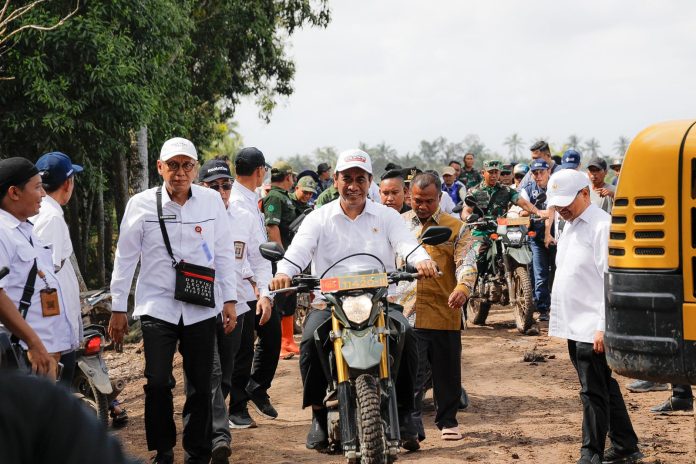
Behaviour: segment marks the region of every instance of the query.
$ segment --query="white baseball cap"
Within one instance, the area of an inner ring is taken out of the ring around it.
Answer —
[[[372,167],[370,155],[360,149],[350,149],[352,150],[347,150],[340,153],[337,160],[335,171],[340,172],[355,167],[362,169],[372,175]]]
[[[196,149],[192,142],[187,139],[179,137],[175,137],[165,141],[161,149],[160,156],[160,161],[166,161],[177,155],[184,155],[198,161],[198,157]]]
[[[550,206],[565,207],[572,203],[580,190],[590,187],[589,179],[586,173],[577,171],[572,169],[563,169],[552,175],[548,181],[547,196],[548,200],[547,205]]]

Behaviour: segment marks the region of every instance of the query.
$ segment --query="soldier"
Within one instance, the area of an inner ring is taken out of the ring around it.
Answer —
[[[507,186],[502,185],[498,181],[502,163],[497,160],[489,160],[484,162],[484,180],[476,187],[470,190],[467,196],[473,197],[480,209],[484,211],[484,216],[494,218],[505,216],[511,204],[517,205],[529,213],[545,217],[546,213],[539,210],[527,200],[521,197],[518,192]],[[490,246],[489,235],[496,230],[484,227],[477,227],[471,234],[480,238],[474,245],[478,252],[479,263],[485,262],[486,253]],[[473,211],[472,207],[467,206],[464,210],[464,216],[468,217]]]
[[[459,180],[465,185],[467,189],[474,187],[481,183],[482,179],[481,173],[474,168],[474,154],[470,152],[465,154],[464,159],[463,157],[464,165]]]
[[[331,185],[318,196],[315,203],[315,207],[318,208],[332,201],[336,200],[339,196],[338,191],[334,185]]]
[[[299,214],[290,196],[289,191],[294,183],[294,177],[292,168],[289,163],[280,160],[271,167],[271,188],[268,194],[263,200],[263,210],[269,239],[281,245],[285,250],[289,246],[292,238],[290,231],[290,226]],[[300,352],[294,340],[294,323],[293,319],[297,301],[296,294],[280,294],[275,297],[275,310],[279,311],[282,317],[281,322],[281,348],[279,356],[284,359],[289,359]],[[302,180],[311,179],[305,176]]]
[[[312,208],[309,201],[316,192],[318,188],[317,183],[311,176],[304,176],[298,180],[297,184],[293,192],[289,194],[289,196],[299,215]]]

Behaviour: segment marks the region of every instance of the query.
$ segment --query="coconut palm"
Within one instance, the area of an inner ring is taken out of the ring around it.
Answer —
[[[591,158],[594,158],[600,156],[600,145],[599,141],[595,138],[589,138],[585,143],[584,149]]]
[[[574,134],[573,134],[568,137],[568,138],[566,142],[566,146],[570,149],[571,148],[576,150],[580,149],[582,139],[578,136]]]
[[[620,136],[614,144],[614,146],[615,152],[617,156],[622,157],[624,156],[627,150],[630,143],[630,139],[629,138],[624,136]]]
[[[520,136],[516,132],[506,138],[503,144],[508,147],[508,154],[511,160],[516,160],[520,158],[524,143]]]

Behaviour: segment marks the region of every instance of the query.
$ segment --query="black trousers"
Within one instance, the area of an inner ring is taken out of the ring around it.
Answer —
[[[577,372],[581,386],[580,395],[583,406],[582,438],[581,455],[591,458],[596,454],[602,459],[604,452],[607,434],[613,447],[621,452],[630,452],[638,449],[638,441],[629,416],[618,384],[612,376],[604,353],[599,354],[594,352],[592,343],[579,342],[568,340],[568,347],[570,358]]]
[[[259,395],[266,395],[275,375],[280,356],[281,334],[280,315],[274,307],[270,319],[263,325],[259,325],[260,315],[256,317],[256,301],[247,302],[251,310],[243,315],[244,325],[241,335],[240,345],[236,357],[230,392],[230,413],[237,413],[245,408],[250,394]],[[258,337],[258,343],[254,344],[255,333]]]
[[[460,331],[420,329],[413,329],[418,340],[419,368],[417,387],[415,394],[416,409],[414,413],[414,422],[418,430],[418,434],[421,439],[425,438],[421,412],[425,386],[428,375],[428,363],[432,373],[433,397],[436,404],[436,410],[435,423],[439,429],[457,427],[458,423],[456,417],[459,405],[461,393],[461,356],[462,348]]]
[[[333,347],[329,339],[331,311],[325,310],[317,310],[309,313],[306,319],[300,346],[300,371],[303,383],[303,408],[314,405],[323,407],[323,400],[327,394],[328,381],[322,367],[321,358],[328,359],[329,354]],[[418,347],[417,340],[406,318],[398,310],[389,310],[390,323],[402,326],[406,331],[403,350],[401,354],[395,352],[397,340],[390,336],[390,354],[394,356],[398,371],[391,374],[396,378],[395,387],[400,416],[409,419],[415,406],[414,400],[415,382],[418,370]],[[314,338],[314,332],[318,329],[319,336],[322,341],[322,349],[318,351]],[[407,429],[407,434],[412,432]]]
[[[176,428],[173,417],[173,401],[172,390],[176,384],[172,372],[173,357],[178,343],[179,351],[183,358],[183,367],[187,382],[186,399],[183,410],[183,436],[182,443],[186,454],[185,459],[186,463],[209,462],[211,450],[211,378],[215,337],[215,317],[187,326],[183,325],[183,321],[173,324],[148,316],[141,316],[141,323],[145,355],[145,376],[148,383],[144,386],[145,394],[145,419],[146,437],[149,450],[167,451],[173,448],[176,442]]]

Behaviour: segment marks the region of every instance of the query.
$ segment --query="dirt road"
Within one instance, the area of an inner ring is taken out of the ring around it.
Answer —
[[[565,342],[547,337],[544,325],[539,336],[521,337],[513,327],[511,312],[499,309],[489,316],[489,326],[470,328],[463,332],[462,378],[472,401],[470,407],[458,415],[464,439],[457,442],[442,442],[433,423],[434,413],[431,400],[424,411],[427,438],[419,452],[399,455],[399,462],[447,463],[464,462],[499,463],[576,463],[580,442],[581,406],[578,394],[578,381],[567,355]],[[233,463],[343,463],[342,457],[321,455],[303,447],[311,415],[309,411],[300,409],[301,383],[296,359],[281,361],[270,395],[280,415],[276,421],[262,419],[251,412],[259,424],[258,428],[233,432]],[[694,463],[692,415],[657,416],[650,413],[648,408],[666,399],[668,392],[633,394],[624,389],[629,379],[619,378],[626,402],[648,463]],[[114,374],[129,381],[121,397],[128,409],[131,420],[127,428],[117,432],[127,452],[145,459],[152,455],[146,447],[143,418],[143,356],[131,345],[123,355],[107,354],[108,362]],[[177,357],[175,399],[176,422],[179,433],[176,454],[177,462],[183,462],[183,452],[180,447],[183,388],[180,359]],[[533,364],[522,362],[523,354],[535,348],[546,356],[546,361]]]

